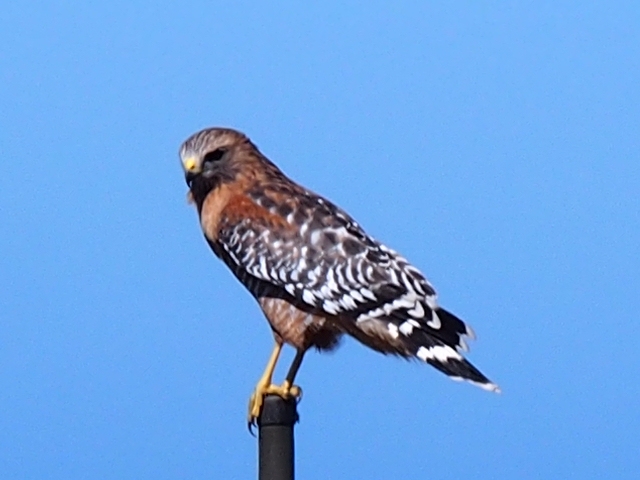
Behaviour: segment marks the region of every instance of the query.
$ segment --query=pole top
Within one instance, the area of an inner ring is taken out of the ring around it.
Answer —
[[[291,398],[286,400],[277,395],[267,395],[264,399],[262,410],[258,419],[258,427],[275,426],[293,426],[299,419],[297,411],[297,402],[295,398]]]

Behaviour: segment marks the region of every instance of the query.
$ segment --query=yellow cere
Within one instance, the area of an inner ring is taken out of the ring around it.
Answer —
[[[196,165],[196,161],[195,157],[189,157],[185,159],[183,163],[186,170],[191,171],[195,169]]]

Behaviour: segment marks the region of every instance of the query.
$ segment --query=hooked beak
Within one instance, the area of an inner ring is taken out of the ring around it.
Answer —
[[[200,173],[198,166],[197,161],[195,157],[188,157],[183,160],[183,166],[185,173],[185,181],[190,188],[192,183],[194,178]]]

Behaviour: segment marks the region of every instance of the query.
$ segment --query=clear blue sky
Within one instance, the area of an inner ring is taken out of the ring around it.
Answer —
[[[638,2],[433,2],[290,2],[264,6],[262,2],[24,2],[5,3],[0,20],[0,147],[4,168],[0,181],[0,478],[5,479],[160,479],[255,478],[256,442],[245,430],[246,403],[272,346],[270,330],[254,302],[205,245],[187,193],[176,151],[184,138],[204,126],[221,125],[242,129],[289,175],[344,207],[372,234],[410,258],[437,287],[442,304],[470,322],[478,334],[469,358],[504,389],[500,396],[452,381],[428,367],[382,356],[349,341],[333,355],[308,355],[298,380],[305,392],[297,434],[297,472],[300,479],[636,478],[640,469],[639,273],[640,269],[640,7]]]

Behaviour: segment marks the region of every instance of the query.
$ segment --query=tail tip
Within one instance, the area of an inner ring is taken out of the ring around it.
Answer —
[[[501,388],[495,383],[491,382],[487,380],[486,382],[472,380],[468,378],[464,378],[459,376],[449,376],[452,380],[460,382],[464,381],[474,385],[486,391],[492,392],[497,394],[501,394],[502,392]]]

